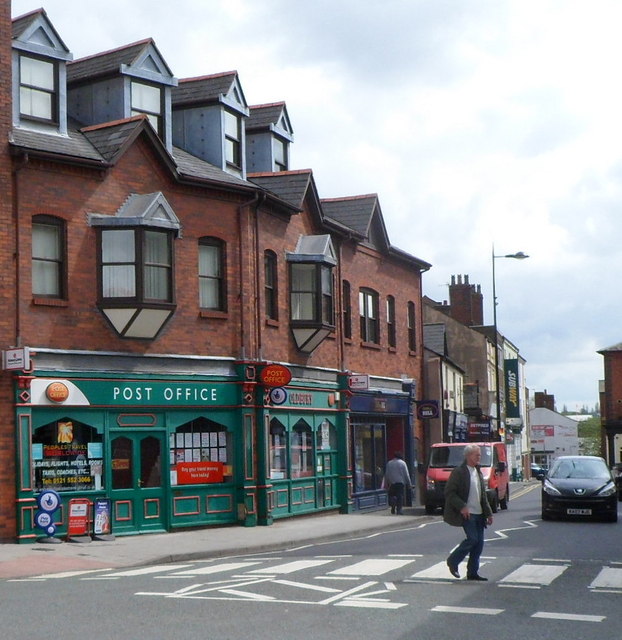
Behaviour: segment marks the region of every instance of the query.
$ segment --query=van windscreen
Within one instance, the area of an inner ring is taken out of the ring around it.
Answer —
[[[429,468],[449,468],[458,466],[464,461],[464,449],[466,445],[456,445],[452,446],[441,446],[431,448]],[[480,466],[491,466],[491,446],[481,446],[481,457]]]

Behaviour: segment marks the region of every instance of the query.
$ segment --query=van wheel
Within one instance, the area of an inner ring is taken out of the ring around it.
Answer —
[[[493,513],[497,513],[499,506],[499,502],[498,495],[499,494],[495,493],[493,498],[490,502],[491,509]]]
[[[506,492],[504,498],[499,501],[500,508],[503,510],[507,510],[508,506],[509,497],[509,485],[506,490]]]

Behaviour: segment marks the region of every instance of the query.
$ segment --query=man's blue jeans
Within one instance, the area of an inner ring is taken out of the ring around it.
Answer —
[[[485,516],[482,514],[471,514],[469,518],[463,520],[463,527],[466,537],[451,553],[446,561],[457,567],[464,559],[468,554],[469,558],[467,564],[467,577],[472,577],[477,575],[479,571],[479,561],[483,549],[484,543]]]

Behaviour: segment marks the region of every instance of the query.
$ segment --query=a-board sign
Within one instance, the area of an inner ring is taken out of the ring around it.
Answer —
[[[85,498],[72,498],[69,502],[69,513],[68,530],[67,535],[69,538],[79,536],[85,536],[89,534],[88,525],[88,515],[90,500]]]

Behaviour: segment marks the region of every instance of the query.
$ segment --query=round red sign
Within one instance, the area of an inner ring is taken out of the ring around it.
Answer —
[[[277,364],[269,364],[260,372],[260,380],[264,385],[274,387],[282,387],[287,385],[291,381],[292,375],[290,370],[285,366]]]
[[[57,403],[61,403],[68,399],[69,395],[69,389],[64,383],[60,382],[53,382],[47,386],[46,391],[46,397],[51,401]]]

